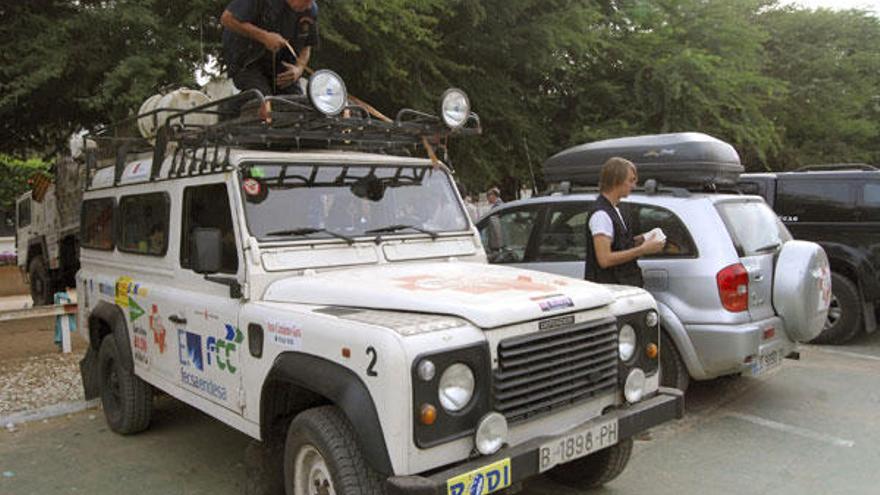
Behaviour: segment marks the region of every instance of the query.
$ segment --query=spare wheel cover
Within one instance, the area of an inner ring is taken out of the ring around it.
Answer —
[[[826,254],[820,246],[811,242],[794,240],[784,244],[777,260],[775,271],[773,294],[773,302],[776,312],[784,321],[786,331],[791,339],[801,342],[807,342],[818,336],[824,327],[831,299],[831,272]]]

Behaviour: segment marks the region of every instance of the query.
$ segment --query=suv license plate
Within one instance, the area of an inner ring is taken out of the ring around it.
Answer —
[[[539,472],[543,472],[552,468],[559,464],[565,463],[585,456],[618,443],[618,421],[614,419],[593,424],[581,430],[542,445],[539,450]]]
[[[778,350],[759,355],[752,364],[752,376],[758,376],[763,375],[771,370],[781,366],[783,360],[782,355],[782,351]]]

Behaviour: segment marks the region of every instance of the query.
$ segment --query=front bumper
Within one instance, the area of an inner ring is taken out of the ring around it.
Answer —
[[[539,437],[522,444],[504,449],[492,456],[483,457],[425,476],[405,476],[389,478],[386,483],[387,493],[391,495],[444,495],[448,494],[447,481],[461,475],[505,459],[510,459],[510,472],[511,484],[515,484],[538,474],[539,462],[538,456],[541,445],[565,434]],[[684,414],[684,397],[680,390],[661,388],[658,395],[632,406],[612,411],[569,430],[573,432],[581,429],[593,422],[605,421],[616,417],[618,421],[619,439],[629,438],[645,430],[673,419],[681,419]]]

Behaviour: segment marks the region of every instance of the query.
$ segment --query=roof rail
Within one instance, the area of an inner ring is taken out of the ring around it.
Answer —
[[[846,170],[869,171],[875,171],[880,170],[880,168],[873,165],[862,163],[838,163],[834,164],[818,164],[799,167],[794,170],[799,172],[818,171],[833,171]]]
[[[131,155],[151,153],[153,158],[150,181],[158,180],[162,166],[170,152],[174,154],[169,178],[220,172],[229,169],[230,148],[265,149],[280,151],[311,149],[337,149],[412,156],[426,148],[429,156],[434,157],[434,146],[445,151],[449,137],[478,135],[482,133],[480,117],[471,111],[460,128],[449,128],[440,117],[410,109],[402,109],[391,122],[374,118],[366,108],[349,100],[338,115],[326,115],[318,111],[304,95],[280,96],[265,96],[257,90],[250,90],[189,109],[158,109],[108,125],[83,137],[86,145],[87,188],[98,169],[115,166],[114,185],[118,185]],[[157,130],[152,139],[143,138],[136,129],[138,120],[152,118]],[[206,115],[217,119],[213,124],[204,124]],[[260,114],[266,103],[270,111]]]

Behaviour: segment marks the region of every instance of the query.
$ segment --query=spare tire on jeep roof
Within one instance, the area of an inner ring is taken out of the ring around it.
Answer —
[[[784,321],[786,331],[790,338],[799,342],[807,342],[817,337],[824,328],[831,299],[831,273],[828,259],[823,249],[815,243],[795,240],[785,243],[779,253],[774,274],[773,303],[777,313]]]

